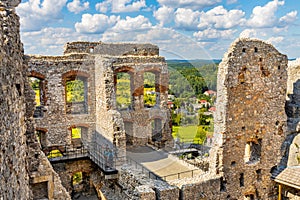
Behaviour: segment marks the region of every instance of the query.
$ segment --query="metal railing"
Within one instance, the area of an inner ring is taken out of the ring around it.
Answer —
[[[163,180],[162,177],[159,176],[153,172],[152,172],[136,161],[128,157],[126,159],[126,163],[134,167],[138,170],[139,168],[142,172],[143,173],[148,177],[148,178],[158,180]]]
[[[52,150],[47,150],[46,152],[45,148],[44,151],[46,154],[50,162],[51,161],[57,161],[73,159],[79,158],[88,157],[88,150],[82,146],[81,147],[77,147],[69,146],[66,145],[64,148],[64,151],[62,151],[58,150],[63,148],[61,147],[57,148],[53,148],[52,146]],[[47,153],[47,151],[50,151],[48,154]]]
[[[194,178],[194,177],[197,173],[195,172],[204,172],[200,169],[193,169],[195,170],[190,170],[182,172],[171,174],[164,176],[162,178],[164,181],[173,180],[185,178]],[[171,178],[172,177],[174,178]]]

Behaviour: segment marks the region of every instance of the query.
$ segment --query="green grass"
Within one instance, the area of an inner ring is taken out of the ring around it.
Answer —
[[[191,125],[187,126],[173,126],[173,130],[172,135],[174,139],[177,137],[180,139],[180,143],[181,142],[191,143],[190,142],[202,144],[208,135],[209,136],[213,134],[213,133],[206,130],[207,128],[206,126],[202,126]]]

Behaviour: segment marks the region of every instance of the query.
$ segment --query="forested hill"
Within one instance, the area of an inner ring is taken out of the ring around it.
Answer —
[[[170,74],[170,93],[174,94],[178,97],[183,97],[183,98],[202,95],[201,94],[205,91],[209,89],[216,90],[217,74],[218,65],[222,60],[167,60],[168,65]]]

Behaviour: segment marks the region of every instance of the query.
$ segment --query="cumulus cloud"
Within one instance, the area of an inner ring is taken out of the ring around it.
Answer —
[[[82,33],[102,33],[106,31],[109,28],[113,27],[121,17],[113,15],[109,16],[102,14],[93,14],[95,15],[87,14],[83,14],[82,17],[81,22],[77,22],[75,25],[75,28],[77,32]]]
[[[88,9],[89,7],[89,2],[80,3],[82,2],[79,0],[73,0],[73,1],[67,4],[67,7],[69,11],[74,13],[77,14],[83,11]]]
[[[109,11],[109,10],[113,13],[129,12],[133,12],[138,11],[142,8],[146,7],[146,1],[144,0],[135,0],[137,1],[129,0],[103,0],[105,1],[96,4],[95,6],[97,11],[105,13]]]
[[[279,6],[283,6],[284,5],[284,1],[281,1],[276,0],[268,2],[265,6],[257,6],[253,9],[252,14],[250,18],[247,23],[250,27],[262,28],[269,27],[273,27],[277,22],[277,18],[275,14],[278,9]]]
[[[160,5],[164,5],[168,7],[177,8],[188,8],[193,9],[193,10],[202,8],[214,5],[218,3],[222,2],[222,0],[175,0],[157,0]]]
[[[155,11],[154,10],[153,16],[159,21],[161,26],[165,25],[166,24],[171,22],[174,18],[174,9],[166,6],[163,6],[159,8]]]
[[[122,19],[118,21],[114,27],[113,26],[112,31],[120,32],[127,31],[136,31],[148,29],[152,27],[152,25],[149,20],[150,19],[143,17],[145,16],[140,15],[138,16],[133,18],[128,16],[126,16],[126,19]]]
[[[279,22],[280,26],[285,26],[289,25],[289,24],[294,22],[297,18],[297,11],[293,11],[288,13],[287,14],[279,19]]]
[[[41,2],[40,0],[30,0],[27,2],[21,3],[17,8],[17,13],[18,13],[20,17],[21,29],[24,31],[35,31],[40,30],[44,27],[48,26],[49,24],[50,23],[57,22],[63,18],[62,12],[62,8],[66,5],[67,0],[45,0]]]
[[[200,12],[191,10],[191,9],[180,8],[176,10],[175,15],[175,22],[178,27],[188,30],[197,30],[197,27],[200,21],[199,16],[200,18]]]
[[[242,31],[239,36],[241,38],[255,38],[257,35],[257,31],[253,29],[246,29]]]
[[[217,29],[229,29],[239,25],[240,27],[244,24],[246,20],[244,18],[245,14],[246,13],[240,10],[229,10],[231,11],[226,10],[223,6],[218,6],[206,12],[202,12],[200,18],[200,22],[197,28],[204,29],[208,28],[212,26]]]
[[[196,39],[201,40],[207,41],[212,40],[221,39],[219,38],[226,39],[232,39],[233,35],[233,34],[237,31],[232,29],[224,30],[219,30],[211,28],[209,28],[202,31],[195,32],[193,35]]]
[[[272,37],[266,40],[266,42],[273,44],[277,44],[282,42],[284,39],[284,37],[280,36],[276,37]]]

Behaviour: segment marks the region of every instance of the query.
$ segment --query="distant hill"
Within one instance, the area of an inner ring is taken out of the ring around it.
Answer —
[[[195,63],[197,63],[197,65],[203,65],[215,63],[213,64],[219,64],[221,61],[221,59],[215,59],[209,60],[201,59],[189,60],[185,60],[169,59],[171,60],[166,60],[167,64],[176,64],[189,63],[193,65]]]

